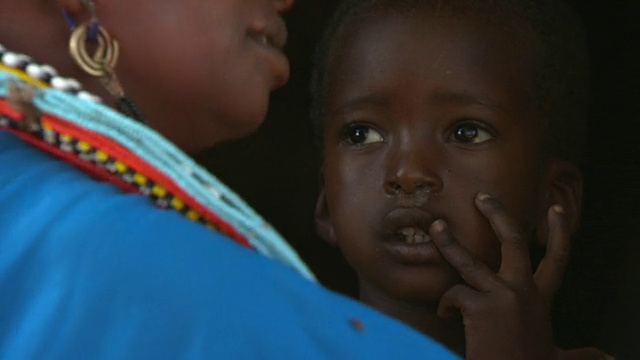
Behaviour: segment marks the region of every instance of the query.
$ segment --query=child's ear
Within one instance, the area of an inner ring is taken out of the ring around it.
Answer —
[[[543,199],[539,213],[540,225],[538,228],[538,243],[545,246],[548,236],[547,212],[551,206],[557,204],[562,206],[564,210],[564,215],[571,233],[577,232],[580,222],[583,187],[582,175],[578,166],[571,162],[562,160],[552,159],[547,169],[546,185]]]
[[[330,244],[335,246],[337,243],[333,226],[330,215],[329,214],[326,196],[326,191],[323,172],[321,168],[319,176],[320,180],[320,189],[315,208],[315,219],[316,231],[321,238]]]

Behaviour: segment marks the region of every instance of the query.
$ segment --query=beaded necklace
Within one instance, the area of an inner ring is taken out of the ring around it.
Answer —
[[[197,164],[187,155],[155,131],[103,105],[98,97],[83,90],[80,83],[73,79],[61,77],[51,66],[37,64],[29,56],[8,51],[0,44],[0,128],[14,133],[32,144],[60,157],[99,178],[113,183],[126,191],[141,193],[153,201],[156,206],[167,209],[174,209],[190,219],[224,233],[238,242],[255,249],[262,254],[280,261],[295,269],[308,279],[315,280],[313,275],[297,254],[278,233],[235,193],[214,176]],[[41,115],[35,127],[26,130],[21,122],[25,115],[13,109],[3,97],[7,96],[11,81],[19,81],[37,87],[31,102]]]

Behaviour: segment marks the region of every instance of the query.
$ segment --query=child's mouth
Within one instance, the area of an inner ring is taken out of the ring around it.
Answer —
[[[438,217],[423,209],[414,207],[407,208],[405,207],[398,207],[389,212],[385,217],[383,221],[384,227],[384,233],[382,247],[398,262],[407,265],[423,265],[442,261],[441,257],[430,236],[428,230],[433,222]]]
[[[431,214],[422,209],[414,207],[408,208],[401,207],[393,210],[386,215],[383,221],[384,227],[387,233],[388,239],[397,242],[412,244],[418,244],[430,242],[431,240],[428,230],[435,219]]]

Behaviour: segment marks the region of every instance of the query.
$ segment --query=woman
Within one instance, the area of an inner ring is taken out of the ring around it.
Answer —
[[[313,282],[313,276],[283,239],[231,191],[182,153],[247,135],[260,125],[266,113],[270,91],[286,82],[290,68],[281,50],[286,40],[286,29],[280,15],[292,6],[291,0],[91,1],[74,0],[46,1],[0,0],[0,161],[4,169],[0,174],[0,289],[0,358],[144,358],[257,357],[317,357],[330,354],[408,356],[417,353],[442,358],[454,358],[445,349],[411,330],[352,301],[329,292]]]

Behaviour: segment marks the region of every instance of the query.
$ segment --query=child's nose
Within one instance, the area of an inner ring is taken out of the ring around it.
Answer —
[[[387,193],[393,195],[409,195],[417,193],[436,193],[441,191],[442,185],[442,181],[435,170],[435,163],[434,156],[427,156],[425,147],[421,149],[406,149],[397,151],[389,154],[387,175],[384,186]]]

